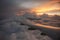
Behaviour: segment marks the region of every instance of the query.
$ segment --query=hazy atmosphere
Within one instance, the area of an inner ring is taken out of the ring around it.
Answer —
[[[60,0],[1,0],[0,6],[1,4],[0,15],[0,40],[60,40]]]

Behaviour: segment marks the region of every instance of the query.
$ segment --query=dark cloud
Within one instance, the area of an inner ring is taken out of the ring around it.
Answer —
[[[0,12],[0,18],[3,19],[1,18],[6,18],[10,17],[14,15],[17,8],[14,0],[1,0],[0,6],[1,4],[0,9],[1,7]]]

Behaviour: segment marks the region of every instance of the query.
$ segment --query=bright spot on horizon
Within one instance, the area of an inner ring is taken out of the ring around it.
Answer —
[[[46,2],[48,3],[41,5],[43,6],[34,7],[36,8],[31,9],[31,11],[37,13],[35,14],[40,15],[42,12],[42,14],[45,13],[49,15],[60,15],[60,10],[59,12],[60,8],[59,6],[60,4],[57,2],[59,1],[49,1],[51,2]]]

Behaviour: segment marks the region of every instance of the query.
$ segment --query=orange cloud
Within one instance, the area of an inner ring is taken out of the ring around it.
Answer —
[[[44,13],[42,12],[47,12],[53,10],[60,10],[60,7],[55,7],[60,5],[57,4],[59,2],[59,1],[52,0],[52,1],[46,3],[40,6],[34,8],[30,11],[38,13],[40,12]],[[54,7],[55,4],[57,5],[55,6]]]

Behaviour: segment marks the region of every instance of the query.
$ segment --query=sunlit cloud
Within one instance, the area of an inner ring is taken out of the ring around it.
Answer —
[[[59,7],[60,4],[58,2],[60,1],[52,1],[48,2],[44,4],[39,6],[32,9],[30,10],[33,12],[38,13],[36,14],[43,13],[51,14],[49,12],[56,10],[60,10],[60,5]],[[59,13],[60,13],[60,12],[55,13],[56,12],[53,12],[51,13],[56,14],[60,15]],[[47,12],[48,12],[49,13],[47,13]]]

